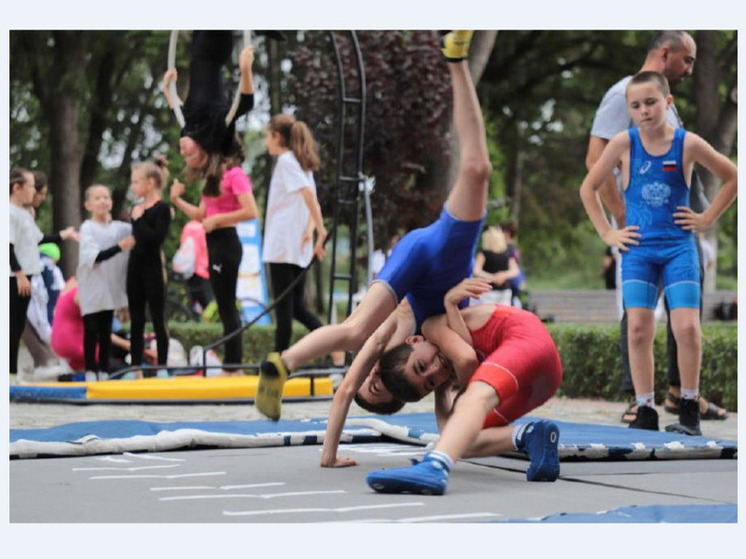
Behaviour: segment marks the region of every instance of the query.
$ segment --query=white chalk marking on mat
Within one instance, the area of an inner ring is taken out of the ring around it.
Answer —
[[[131,460],[115,456],[103,456],[99,457],[95,457],[96,460],[104,462],[125,463],[131,463]]]
[[[184,490],[227,490],[256,488],[276,486],[282,486],[286,484],[283,482],[272,482],[270,483],[253,484],[243,485],[237,485],[233,486],[229,485],[225,486],[192,486],[160,487],[150,488],[151,491],[161,491]]]
[[[273,514],[302,513],[329,512],[348,512],[360,510],[366,510],[392,508],[416,506],[424,506],[423,502],[413,502],[409,503],[399,503],[379,505],[359,506],[353,507],[331,508],[310,508],[288,509],[261,510],[255,511],[223,511],[223,515],[230,516],[247,516]]]
[[[400,456],[416,456],[421,455],[425,452],[425,448],[417,448],[413,449],[411,445],[379,444],[346,444],[340,447],[340,450],[347,450],[363,454],[375,454],[383,456],[393,455]],[[323,448],[318,451],[322,452]]]
[[[118,479],[176,479],[194,477],[200,477],[222,475],[226,475],[226,472],[205,472],[203,473],[182,474],[164,475],[147,474],[137,475],[122,475],[118,476],[114,475],[106,476],[94,476],[90,478],[95,480]]]
[[[175,468],[181,466],[178,464],[170,464],[168,465],[140,466],[130,467],[116,467],[112,466],[102,467],[95,467],[73,468],[72,471],[121,471],[134,472],[144,470]]]
[[[125,451],[124,455],[137,459],[144,460],[158,460],[176,462],[184,462],[187,460],[182,458],[165,457],[157,455],[126,452]]]
[[[500,517],[504,515],[498,513],[484,512],[479,513],[470,513],[446,515],[439,515],[420,517],[403,518],[395,520],[396,522],[407,523],[427,522],[445,520],[466,519],[470,518],[493,517]]]
[[[226,499],[243,498],[270,499],[280,497],[289,497],[315,495],[322,495],[346,493],[344,490],[329,490],[327,491],[315,491],[293,492],[273,494],[231,494],[209,495],[192,495],[184,496],[164,497],[158,499],[161,501],[192,500]]]

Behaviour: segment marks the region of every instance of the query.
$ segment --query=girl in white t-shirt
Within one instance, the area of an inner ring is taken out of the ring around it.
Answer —
[[[129,253],[135,243],[130,223],[115,220],[111,218],[112,200],[108,186],[97,184],[86,188],[84,207],[90,214],[90,218],[82,223],[80,231],[79,261],[76,274],[79,287],[78,296],[84,327],[84,354],[87,380],[106,379],[110,370],[112,324],[115,310],[128,305],[126,282]],[[98,361],[95,353],[98,346]]]
[[[320,163],[313,136],[305,123],[285,114],[278,114],[271,119],[265,130],[265,141],[269,154],[277,157],[270,184],[266,216],[263,261],[269,264],[273,296],[276,302],[317,255],[320,261],[324,256],[324,244],[327,234],[317,197],[313,171],[318,170]],[[292,331],[292,319],[297,319],[310,331],[322,326],[321,321],[306,307],[304,299],[305,282],[302,278],[294,284],[291,291],[277,302],[276,317],[275,351],[281,351],[289,347]],[[312,242],[314,229],[317,233],[316,242]]]
[[[32,204],[36,192],[33,173],[19,167],[10,169],[9,215],[9,250],[10,264],[9,287],[10,373],[16,374],[18,353],[22,333],[24,329],[32,289],[31,278],[41,273],[42,269],[38,244],[46,242],[60,242],[67,239],[77,240],[78,235],[74,228],[69,227],[54,235],[44,235],[35,222],[32,214],[28,209]]]

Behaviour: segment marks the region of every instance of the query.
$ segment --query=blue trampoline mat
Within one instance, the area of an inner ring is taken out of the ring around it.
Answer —
[[[538,519],[521,519],[498,521],[496,522],[521,523],[736,523],[738,519],[737,504],[724,504],[722,505],[668,505],[634,506],[624,507],[600,513],[563,513],[552,515]]]
[[[327,418],[314,419],[269,421],[265,420],[221,422],[180,422],[162,423],[139,421],[104,421],[71,423],[45,429],[10,429],[10,458],[21,458],[106,454],[198,448],[248,448],[323,444]],[[559,451],[561,461],[571,461],[718,458],[737,458],[737,442],[705,437],[689,437],[673,433],[645,431],[613,426],[607,426],[557,421],[560,430]],[[434,415],[429,412],[388,416],[364,416],[348,418],[343,432],[342,443],[377,442],[391,440],[424,446],[438,439],[438,433]],[[532,419],[528,417],[515,421],[516,425]]]

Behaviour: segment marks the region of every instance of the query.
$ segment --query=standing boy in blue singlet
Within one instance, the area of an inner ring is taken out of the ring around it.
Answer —
[[[387,343],[398,345],[431,315],[443,313],[443,297],[449,289],[471,274],[476,245],[485,214],[488,179],[491,171],[481,110],[466,59],[473,31],[452,31],[442,38],[444,54],[452,81],[455,127],[460,143],[458,176],[438,220],[428,227],[410,232],[398,243],[358,307],[342,324],[325,326],[312,332],[281,354],[271,353],[261,365],[256,407],[271,419],[279,419],[282,388],[288,373],[304,363],[335,350],[354,351],[365,345],[356,358],[336,393],[330,412],[330,426],[327,431],[327,439],[336,440],[327,460],[322,459],[322,465],[336,466],[336,444],[350,404],[357,393],[363,402],[391,402],[391,397],[375,373],[370,374],[379,353]]]
[[[699,381],[701,360],[700,299],[700,270],[694,233],[710,228],[737,197],[737,167],[698,135],[673,126],[666,121],[666,112],[672,101],[668,82],[661,73],[646,71],[633,76],[627,87],[626,95],[629,111],[636,127],[620,133],[611,140],[584,180],[580,192],[584,206],[599,235],[608,245],[622,250],[622,293],[628,316],[630,366],[638,406],[637,418],[629,425],[633,428],[658,430],[658,415],[654,408],[654,369],[653,346],[655,331],[654,310],[660,278],[671,310],[670,321],[677,343],[682,392],[678,424],[668,426],[666,430],[700,436]],[[604,213],[598,195],[598,189],[619,163],[621,168],[626,200],[626,228],[613,230]],[[692,171],[695,163],[701,164],[722,181],[722,187],[707,210],[698,214],[688,206]]]

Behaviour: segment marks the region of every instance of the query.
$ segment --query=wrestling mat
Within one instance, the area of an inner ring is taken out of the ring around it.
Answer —
[[[215,448],[251,448],[314,445],[322,445],[326,426],[326,418],[272,421],[264,420],[221,422],[184,422],[162,423],[126,420],[70,423],[47,429],[10,429],[10,458],[26,458],[91,455]],[[596,461],[706,459],[737,459],[737,442],[703,437],[689,437],[672,433],[635,430],[624,427],[596,425],[557,421],[560,429],[559,454],[562,461]],[[396,442],[424,446],[437,441],[438,433],[433,413],[415,413],[390,416],[365,416],[348,418],[343,432],[342,443]],[[516,424],[531,420],[523,417]],[[514,457],[523,457],[519,452]]]

